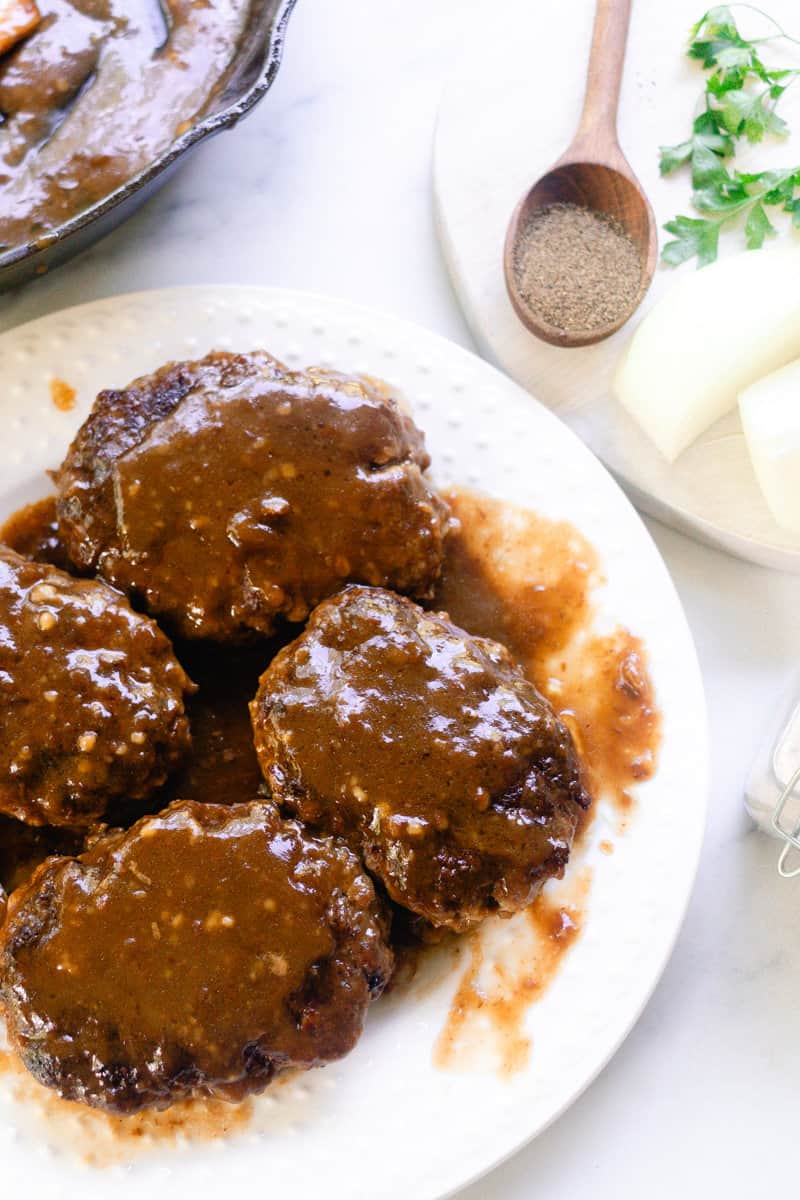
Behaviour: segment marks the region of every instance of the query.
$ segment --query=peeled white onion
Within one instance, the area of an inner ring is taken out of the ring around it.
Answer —
[[[759,378],[800,356],[800,249],[792,246],[760,251],[748,251],[683,276],[654,307],[635,332],[614,380],[615,395],[668,461],[673,461],[704,431],[736,405],[738,393]]]
[[[787,530],[800,534],[800,359],[757,381],[739,395],[739,409],[746,441],[758,481],[768,505],[777,523]]]

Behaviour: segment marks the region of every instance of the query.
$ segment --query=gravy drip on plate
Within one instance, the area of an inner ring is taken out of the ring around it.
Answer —
[[[660,740],[660,718],[641,640],[623,628],[602,635],[595,632],[592,592],[603,581],[595,550],[573,526],[467,490],[453,489],[446,496],[460,525],[448,540],[443,576],[433,602],[471,632],[504,642],[569,727],[586,764],[590,794],[614,804],[624,828],[633,803],[630,788],[654,774]],[[487,961],[480,930],[467,940],[469,957],[434,1054],[438,1066],[453,1066],[461,1058],[466,1044],[491,1030],[501,1071],[506,1074],[525,1068],[531,1048],[525,1025],[529,1006],[542,995],[581,929],[590,876],[566,877],[576,894],[560,901],[547,889],[523,918],[514,919],[513,953]]]
[[[202,111],[223,81],[241,35],[249,8],[248,0],[114,0],[38,0],[42,19],[33,32],[0,59],[0,111],[4,119],[0,132],[0,251],[45,239],[55,228],[109,195],[155,159],[183,130],[184,124]]]
[[[608,798],[626,812],[631,805],[630,788],[654,774],[660,738],[660,720],[642,641],[623,628],[606,635],[595,634],[592,592],[602,581],[596,551],[576,529],[564,522],[553,522],[535,513],[467,490],[455,489],[446,495],[460,526],[448,539],[444,573],[433,603],[470,632],[503,642],[570,728],[588,767],[590,788],[595,799]]]
[[[491,946],[488,953],[479,929],[460,941],[459,952],[467,957],[446,1021],[434,1048],[434,1064],[447,1070],[472,1066],[477,1051],[488,1052],[501,1076],[510,1076],[526,1067],[533,1044],[525,1026],[529,1007],[541,998],[557,974],[566,955],[582,930],[591,875],[585,870],[553,890],[546,888],[526,911],[507,923],[507,939],[499,947]]]
[[[51,400],[54,406],[58,411],[65,412],[71,411],[75,406],[77,399],[77,392],[69,383],[62,379],[56,377],[50,380],[50,388]]]
[[[237,1104],[205,1097],[193,1097],[178,1102],[165,1111],[146,1110],[128,1117],[121,1117],[89,1107],[78,1102],[65,1100],[39,1083],[22,1065],[16,1053],[0,1048],[0,1079],[5,1079],[16,1106],[25,1105],[27,1117],[53,1148],[86,1166],[104,1168],[128,1163],[134,1158],[165,1147],[188,1154],[196,1144],[230,1137],[249,1128],[253,1114],[253,1101],[249,1098]]]

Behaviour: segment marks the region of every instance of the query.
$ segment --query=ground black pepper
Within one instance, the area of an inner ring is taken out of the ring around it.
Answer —
[[[557,203],[536,210],[518,238],[513,264],[518,291],[534,313],[546,323],[567,333],[590,331],[608,326],[626,315],[634,304],[641,284],[642,264],[637,248],[620,223],[612,217],[571,203]]]

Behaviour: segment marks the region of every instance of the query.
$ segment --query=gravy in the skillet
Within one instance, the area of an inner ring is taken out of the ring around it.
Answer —
[[[248,0],[66,0],[38,0],[41,22],[0,59],[0,251],[47,239],[54,229],[114,192],[159,155],[182,131],[186,122],[201,112],[222,84],[249,14]]]

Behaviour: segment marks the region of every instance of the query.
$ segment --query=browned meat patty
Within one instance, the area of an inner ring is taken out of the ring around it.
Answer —
[[[464,930],[495,910],[508,914],[530,903],[546,879],[563,873],[581,809],[589,805],[570,733],[499,643],[470,636],[442,614],[428,613],[406,599],[380,589],[351,587],[317,607],[301,637],[278,654],[263,676],[251,710],[259,758],[275,798],[312,825],[346,836],[394,900],[436,926]]]
[[[129,801],[147,798],[182,760],[190,745],[189,725],[184,710],[184,695],[193,686],[173,654],[170,642],[151,619],[135,614],[124,597],[102,582],[75,579],[52,566],[30,562],[0,545],[0,812],[34,825],[87,826],[104,813],[111,799],[124,795]]]
[[[123,390],[101,392],[58,474],[58,516],[69,554],[78,568],[96,570],[183,636],[231,640],[253,633],[272,634],[278,618],[302,621],[314,605],[349,581],[386,585],[422,598],[428,595],[440,571],[448,510],[422,477],[429,461],[421,433],[380,384],[327,371],[291,372],[264,352],[245,354],[214,353],[197,362],[171,364]]]
[[[310,1068],[338,1058],[350,1051],[360,1035],[369,1001],[381,993],[394,965],[373,885],[350,850],[338,840],[311,837],[295,822],[281,820],[274,805],[256,802],[229,807],[180,801],[158,815],[144,818],[128,832],[105,838],[78,859],[50,859],[9,901],[8,918],[0,934],[0,998],[6,1003],[11,1042],[35,1077],[64,1096],[124,1114],[150,1106],[163,1107],[193,1092],[234,1099],[262,1090],[277,1073],[291,1067]]]

